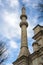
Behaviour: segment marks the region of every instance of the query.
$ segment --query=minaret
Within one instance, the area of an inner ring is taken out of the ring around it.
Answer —
[[[25,7],[23,5],[22,9],[22,13],[20,17],[21,21],[20,23],[21,31],[21,46],[19,55],[16,61],[12,63],[14,64],[12,65],[30,65],[31,61],[29,54],[30,55],[28,48],[27,35],[27,30],[28,24],[26,20],[27,18],[25,11]]]
[[[19,58],[24,55],[24,56],[28,57],[29,53],[30,55],[28,48],[27,35],[27,29],[28,25],[27,20],[26,22],[27,16],[25,11],[25,7],[23,5],[22,12],[22,13],[20,17],[21,21],[20,23],[21,31],[21,46],[20,53],[18,58]]]

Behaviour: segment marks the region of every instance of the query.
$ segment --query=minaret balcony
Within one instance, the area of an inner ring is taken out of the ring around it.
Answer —
[[[23,16],[24,17],[27,19],[27,16],[26,15],[21,15],[20,18],[21,20]]]
[[[28,27],[28,23],[26,22],[20,22],[20,27],[22,27],[22,25],[26,25],[26,27]]]

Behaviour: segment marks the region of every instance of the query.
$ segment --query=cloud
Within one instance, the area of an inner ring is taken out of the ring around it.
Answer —
[[[10,7],[14,7],[14,6],[18,7],[19,5],[19,0],[7,0],[8,4],[9,2]]]
[[[30,53],[33,53],[33,49],[32,46],[29,46],[29,49]]]
[[[8,63],[5,65],[12,65],[14,64]]]
[[[20,37],[20,31],[19,22],[20,24],[19,13],[17,12],[11,13],[7,11],[4,11],[4,13],[2,15],[5,25],[4,23],[4,27],[1,28],[1,32],[4,32],[2,34],[6,36],[7,38],[12,39],[10,38],[14,37],[19,38]],[[2,24],[3,24],[3,23],[2,22]],[[19,37],[18,37],[18,36],[19,36]]]
[[[18,47],[17,43],[14,41],[12,40],[8,43],[10,43],[10,47],[17,49]]]
[[[0,0],[0,4],[1,4],[1,0]]]
[[[32,22],[31,24],[29,19],[27,20],[28,24],[27,33],[27,37],[30,38],[32,38],[33,34],[33,29],[32,31],[33,27]]]
[[[39,0],[22,0],[22,1],[26,6],[26,7],[30,6],[34,8],[36,7]]]
[[[33,35],[33,30],[32,29],[33,27],[29,24],[27,31],[28,38],[31,38]]]
[[[17,24],[18,14],[17,12],[11,13],[7,11],[5,11],[3,15],[4,15],[3,18],[5,22],[11,26],[13,26],[14,28],[15,24]],[[16,20],[16,18],[17,18],[17,19]]]
[[[19,5],[19,1],[17,0],[10,0],[10,5],[12,6],[16,5],[14,6],[17,6]]]
[[[4,6],[2,2],[2,0],[0,0],[0,5],[3,6]]]
[[[22,2],[26,3],[27,2],[28,4],[29,0],[22,0]]]
[[[22,3],[26,5],[27,6],[31,5],[30,4],[30,0],[22,0]]]

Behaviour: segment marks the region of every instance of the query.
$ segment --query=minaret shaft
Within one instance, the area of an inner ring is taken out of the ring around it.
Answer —
[[[23,25],[21,29],[21,47],[26,47],[24,46],[28,47],[27,44],[27,32],[26,25]]]

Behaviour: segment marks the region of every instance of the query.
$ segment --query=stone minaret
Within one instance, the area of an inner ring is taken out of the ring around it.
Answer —
[[[18,58],[19,58],[24,55],[24,56],[28,56],[30,54],[28,50],[28,46],[27,37],[27,29],[28,25],[27,20],[26,22],[27,16],[25,11],[25,7],[23,5],[22,12],[22,13],[20,17],[21,21],[20,23],[21,31],[21,46],[20,53]]]

